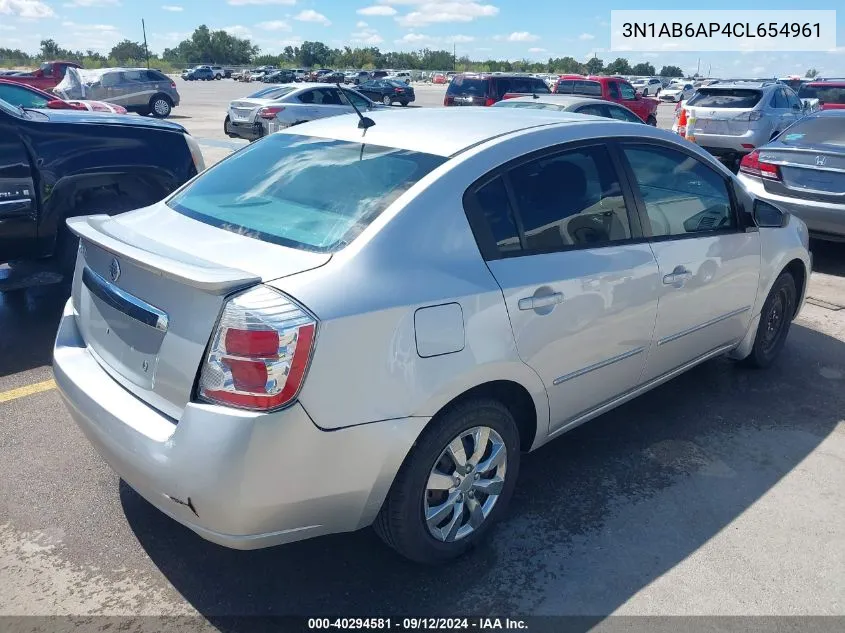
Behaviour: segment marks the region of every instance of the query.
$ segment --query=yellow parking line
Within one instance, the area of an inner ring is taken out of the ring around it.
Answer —
[[[50,390],[56,388],[55,380],[52,379],[41,382],[14,389],[0,393],[0,403],[11,401],[23,397]]]

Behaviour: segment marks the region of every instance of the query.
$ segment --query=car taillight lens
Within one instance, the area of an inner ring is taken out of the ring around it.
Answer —
[[[485,106],[489,107],[494,105],[497,102],[492,98],[488,97],[485,101]]]
[[[278,113],[284,110],[286,108],[279,106],[268,106],[260,109],[258,113],[259,117],[265,119],[274,119]]]
[[[742,121],[756,121],[762,119],[762,112],[754,110],[752,111],[740,114],[735,117],[734,116],[735,120]]]
[[[302,386],[308,366],[316,332],[316,319],[281,293],[266,286],[260,286],[228,299],[200,375],[199,394],[203,399],[223,405],[259,411],[277,409],[293,401]]]
[[[760,161],[760,156],[759,151],[755,150],[742,158],[740,164],[740,172],[750,175],[776,181],[780,181],[781,177],[778,166],[768,163]]]
[[[171,81],[171,88],[176,89],[177,87],[175,82],[173,81]]]
[[[454,98],[450,96],[446,96],[444,99],[444,106],[449,106],[453,104],[454,100]]]
[[[61,100],[56,100],[47,101],[46,106],[49,109],[79,109],[72,104],[68,102]]]

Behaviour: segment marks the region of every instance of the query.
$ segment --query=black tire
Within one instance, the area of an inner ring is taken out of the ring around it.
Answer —
[[[401,101],[400,103],[402,107],[407,107],[409,104],[409,102],[407,101]]]
[[[229,130],[231,121],[229,116],[227,115],[224,121],[224,132],[228,137],[233,138],[239,138],[238,135],[234,134]]]
[[[173,104],[169,97],[163,94],[159,94],[152,97],[149,104],[149,111],[154,117],[163,119],[168,117],[171,113]]]
[[[797,303],[797,290],[794,278],[789,272],[783,272],[776,280],[763,306],[753,347],[750,355],[741,361],[742,366],[758,369],[763,369],[772,365],[779,355],[785,343],[794,316]]]
[[[642,92],[642,96],[644,96],[644,97],[649,95],[649,92],[647,88],[644,88]]]
[[[397,474],[374,525],[375,530],[384,542],[403,556],[413,561],[428,564],[442,563],[459,557],[483,539],[488,530],[505,513],[518,476],[520,453],[519,433],[512,414],[502,403],[489,399],[474,399],[462,402],[441,413],[423,432]],[[506,472],[502,492],[486,519],[474,531],[463,538],[448,542],[437,540],[430,534],[423,515],[426,486],[432,468],[448,444],[463,432],[483,424],[497,432],[503,441],[507,454]]]
[[[656,127],[657,125],[657,121],[655,116],[650,114],[646,121],[647,124]]]

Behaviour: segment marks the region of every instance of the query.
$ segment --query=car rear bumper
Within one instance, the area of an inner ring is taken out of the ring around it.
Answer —
[[[125,481],[155,507],[208,540],[235,549],[254,549],[336,532],[351,531],[372,523],[400,466],[429,418],[409,418],[378,422],[327,432],[317,427],[300,404],[269,414],[259,414],[206,404],[188,403],[179,421],[170,419],[129,393],[106,373],[86,346],[76,325],[77,316],[69,301],[61,320],[54,351],[54,376],[71,416],[98,452]]]
[[[759,179],[745,176],[741,172],[738,177],[748,190],[755,196],[766,201],[770,202],[803,220],[807,226],[811,236],[835,241],[845,241],[845,204],[836,204],[784,196],[772,193],[766,190],[763,183]]]
[[[737,154],[742,155],[749,153],[754,149],[767,143],[770,139],[771,133],[767,130],[751,129],[740,135],[710,134],[695,131],[695,143],[699,145],[704,149],[715,155]]]
[[[233,122],[230,118],[226,128],[226,133],[232,136],[252,141],[265,136],[267,132],[262,124],[253,122],[239,123]]]

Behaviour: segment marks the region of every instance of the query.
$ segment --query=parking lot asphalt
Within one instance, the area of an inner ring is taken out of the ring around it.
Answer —
[[[242,83],[229,80],[188,82],[176,77],[175,82],[182,98],[181,104],[169,119],[184,126],[189,132],[199,140],[206,162],[210,166],[246,144],[246,141],[228,138],[223,131],[223,122],[225,118],[227,105],[233,100],[244,97],[266,87],[263,83]],[[446,86],[418,83],[414,85],[416,100],[409,108],[428,107],[442,107]],[[658,126],[667,129],[671,128],[673,122],[674,104],[661,103],[658,109]]]
[[[202,615],[210,619],[233,615],[453,615],[457,614],[710,615],[845,615],[845,284],[845,248],[813,242],[815,271],[808,302],[792,329],[780,361],[768,371],[749,371],[722,359],[713,360],[526,456],[510,511],[485,544],[448,568],[418,568],[389,551],[369,529],[266,550],[239,553],[206,542],[158,512],[123,483],[93,450],[67,414],[51,381],[50,356],[54,333],[65,298],[61,287],[34,289],[13,301],[0,299],[0,615]],[[232,81],[180,86],[183,102],[174,118],[202,140],[204,151],[229,151],[210,144],[221,141],[225,103],[254,89]],[[442,88],[417,89],[419,102],[435,104]]]

